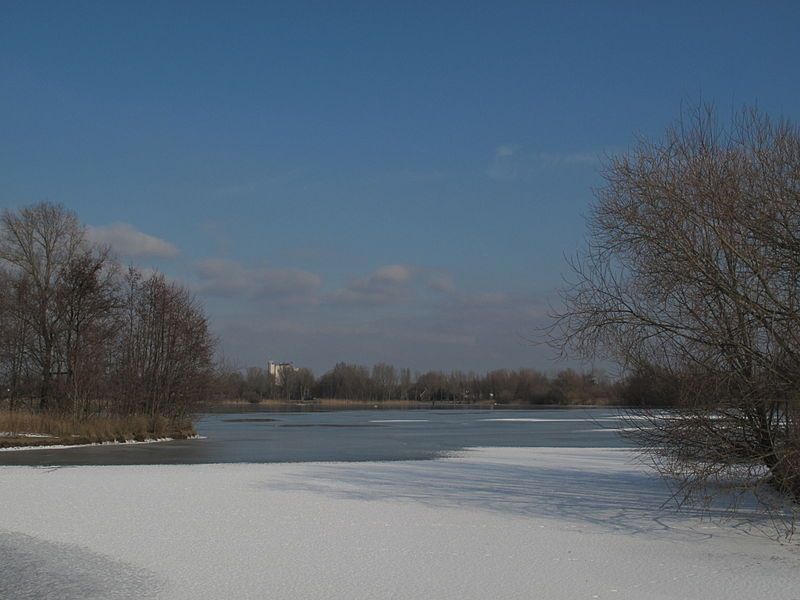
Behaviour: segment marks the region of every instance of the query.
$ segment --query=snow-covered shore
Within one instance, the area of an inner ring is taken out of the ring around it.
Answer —
[[[662,507],[667,493],[664,484],[636,463],[628,451],[608,449],[540,448],[483,448],[435,461],[368,463],[320,463],[56,468],[1,467],[0,477],[0,598],[391,598],[450,599],[520,598],[738,599],[796,599],[800,558],[796,547],[783,546],[734,524],[718,525]]]
[[[166,437],[162,438],[150,438],[142,440],[136,440],[96,442],[81,444],[51,444],[43,445],[15,446],[0,448],[0,452],[12,452],[38,450],[59,450],[95,446],[122,445],[147,444],[172,441],[175,439],[171,437]],[[19,437],[33,437],[48,438],[53,436],[38,434],[23,434]]]

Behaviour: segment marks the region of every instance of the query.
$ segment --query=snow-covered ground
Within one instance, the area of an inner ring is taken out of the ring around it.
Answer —
[[[0,598],[163,598],[312,599],[316,598],[523,599],[799,599],[800,555],[795,547],[780,545],[735,524],[717,525],[662,507],[667,492],[663,484],[632,460],[630,452],[610,449],[486,448],[435,461],[368,463],[323,463],[55,468],[0,467]]]

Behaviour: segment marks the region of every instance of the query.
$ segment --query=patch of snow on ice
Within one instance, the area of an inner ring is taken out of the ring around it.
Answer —
[[[404,423],[409,422],[407,423],[418,422],[429,422],[429,419],[383,419],[381,420],[370,420],[369,423]]]
[[[594,422],[600,419],[583,419],[579,418],[571,419],[562,419],[540,418],[486,418],[478,420],[486,422],[533,422],[538,423],[542,422],[546,423],[557,422]]]

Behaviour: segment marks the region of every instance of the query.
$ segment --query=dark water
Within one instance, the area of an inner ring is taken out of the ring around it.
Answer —
[[[294,413],[290,412],[262,413],[257,412],[206,414],[197,422],[196,429],[204,439],[185,440],[151,444],[91,446],[57,450],[31,450],[0,453],[0,465],[101,465],[335,461],[371,461],[431,459],[466,447],[494,446],[587,447],[618,447],[628,445],[613,429],[621,426],[618,411],[603,409],[563,409],[557,410],[379,410]]]

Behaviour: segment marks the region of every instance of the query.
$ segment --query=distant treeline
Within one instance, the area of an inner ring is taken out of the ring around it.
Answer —
[[[59,206],[44,203],[14,211],[5,210],[0,219],[0,405],[13,410],[22,407],[81,419],[101,415],[142,415],[180,419],[188,415],[194,401],[204,398],[213,379],[213,340],[202,308],[187,289],[166,280],[161,274],[121,267],[106,247],[91,242],[84,227],[72,213]]]
[[[490,403],[502,405],[669,405],[674,403],[675,396],[669,387],[644,374],[631,376],[615,383],[599,372],[579,373],[571,369],[565,369],[552,376],[533,369],[496,370],[483,374],[462,371],[412,373],[410,369],[379,363],[371,367],[344,363],[339,363],[331,370],[316,378],[309,369],[283,370],[279,378],[258,367],[241,370],[222,368],[218,369],[214,396],[218,400],[239,400],[243,401],[332,399],[360,402],[411,401],[437,403]]]

